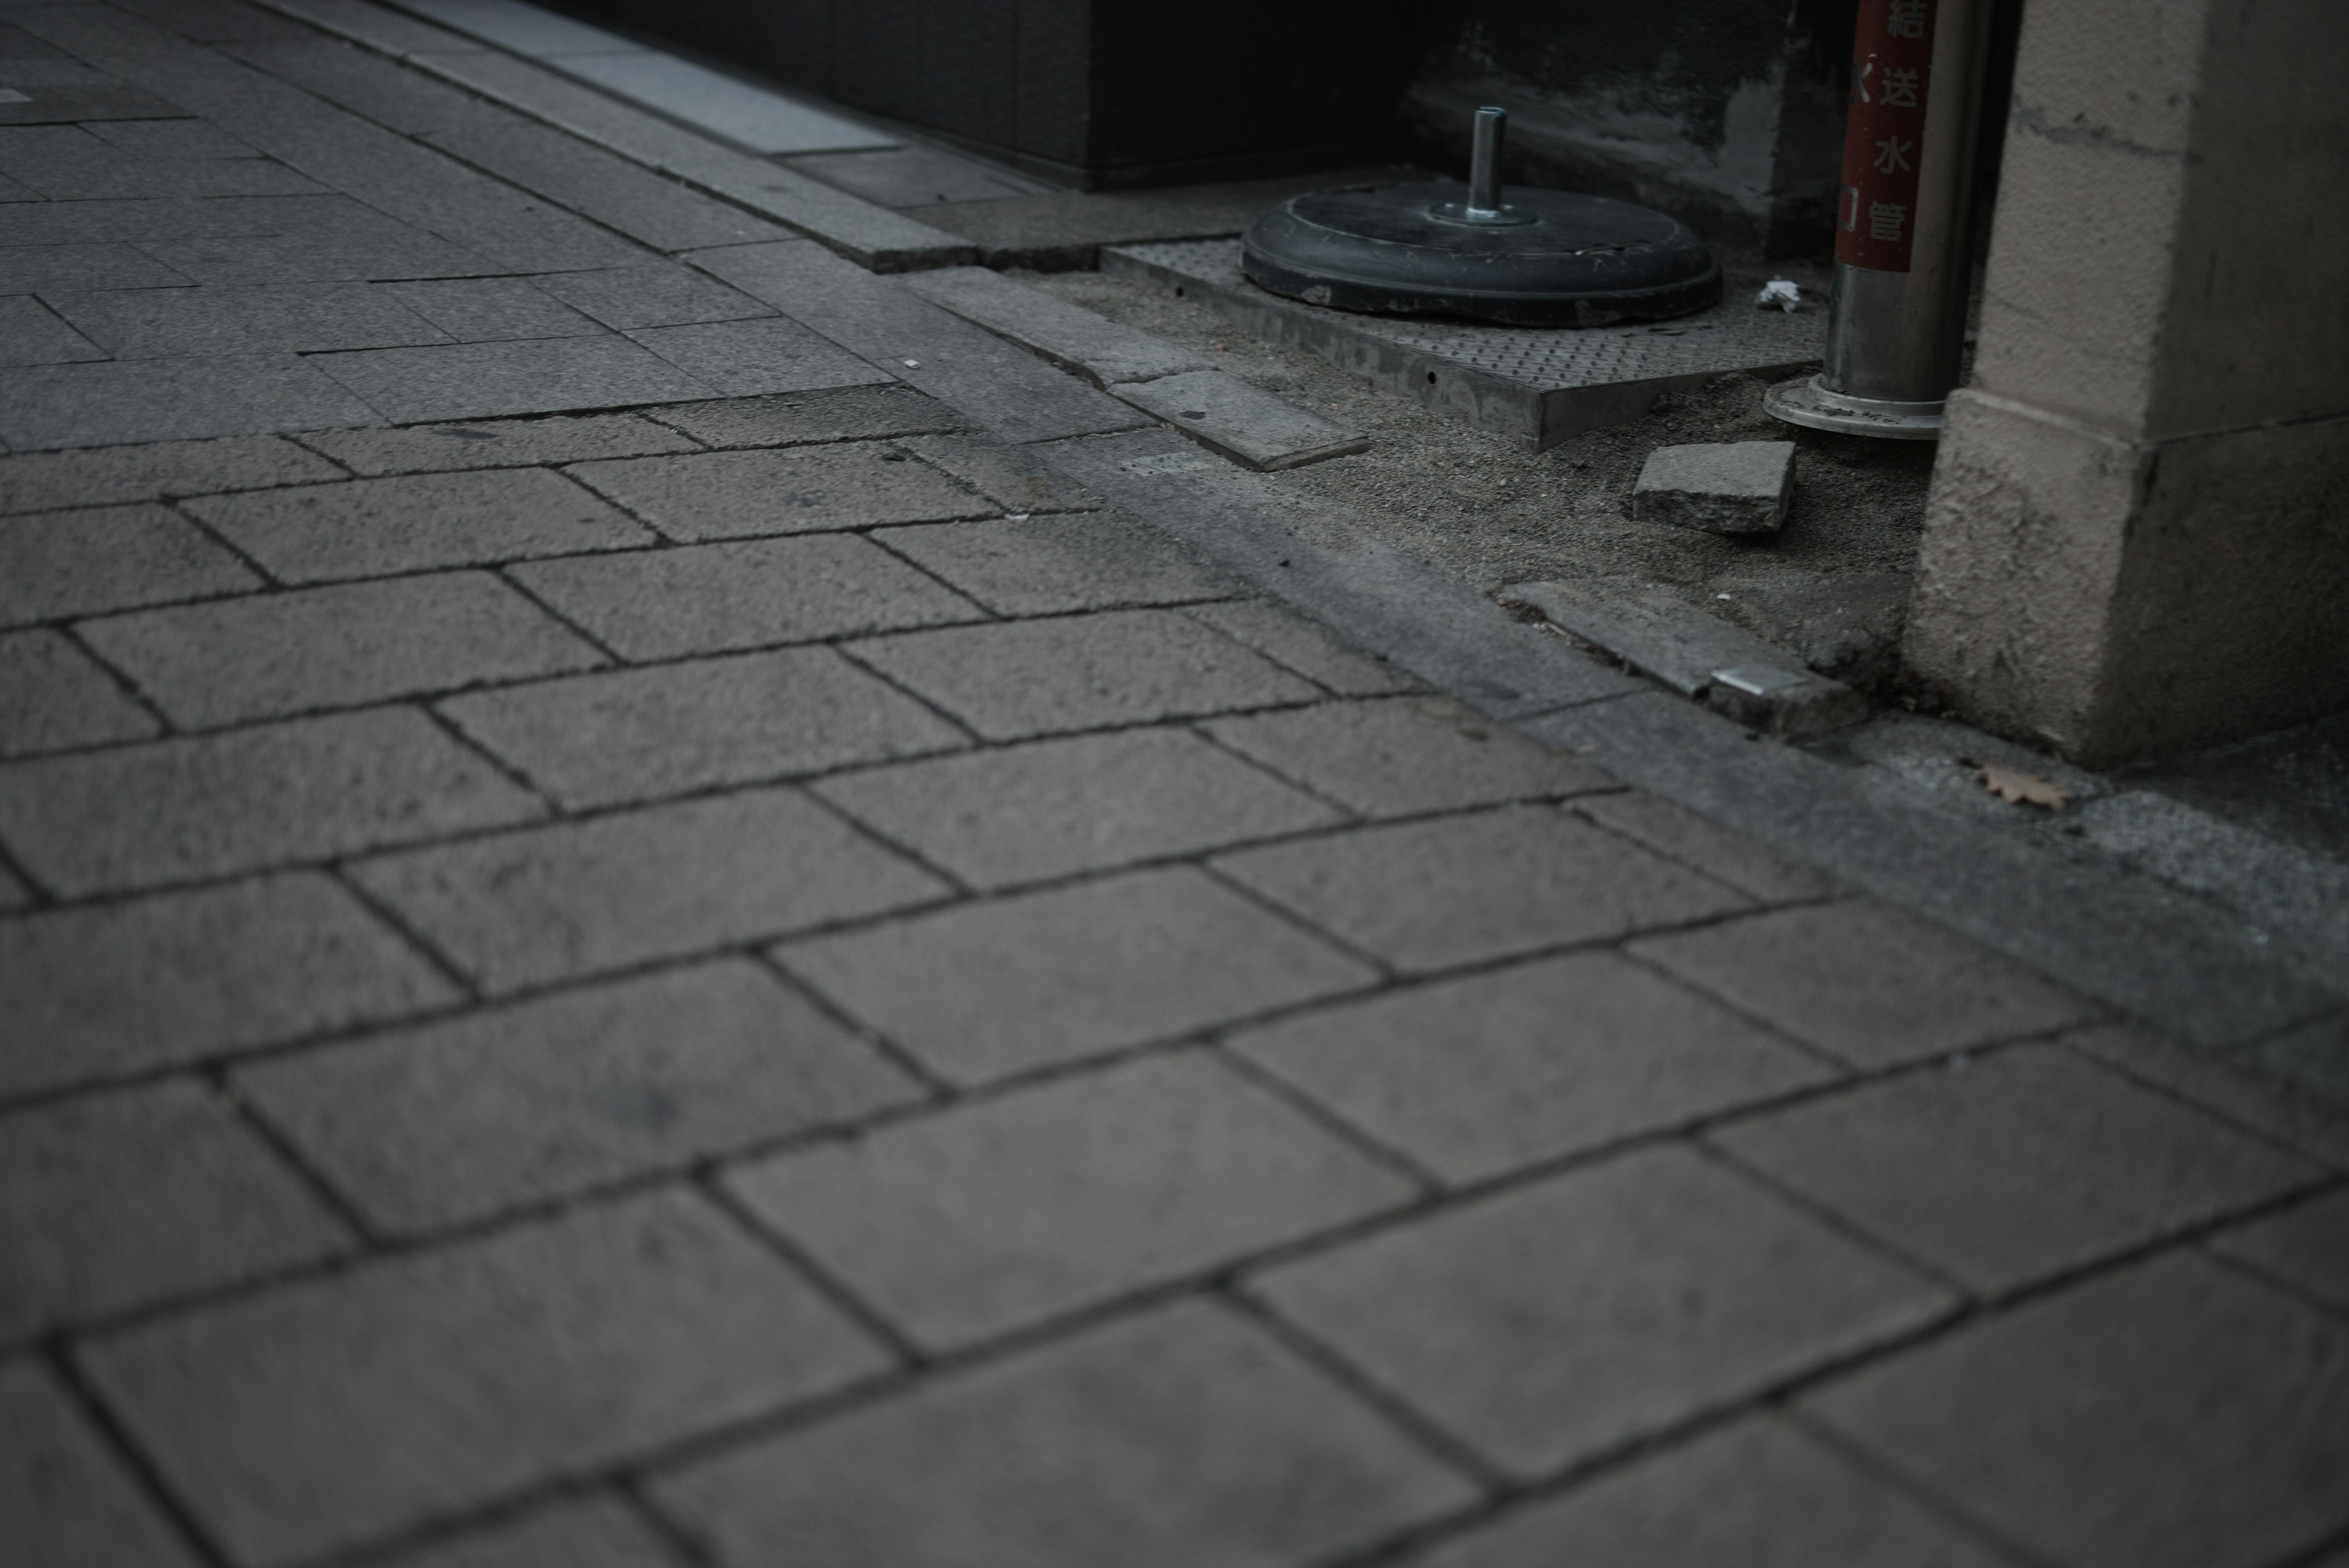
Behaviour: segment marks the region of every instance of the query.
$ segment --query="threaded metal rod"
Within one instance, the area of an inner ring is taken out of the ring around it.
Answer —
[[[1502,158],[1507,111],[1498,107],[1479,108],[1475,118],[1468,211],[1471,216],[1498,213],[1502,207]]]

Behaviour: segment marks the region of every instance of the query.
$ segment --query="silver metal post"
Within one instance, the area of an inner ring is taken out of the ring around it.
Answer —
[[[1480,108],[1475,115],[1468,211],[1472,217],[1485,218],[1501,216],[1502,154],[1507,117],[1506,109],[1495,107]]]
[[[1782,421],[1813,428],[1899,439],[1939,439],[1945,395],[1959,380],[1971,269],[1970,234],[1974,156],[1992,6],[1990,0],[1860,0],[1823,372],[1816,378],[1773,387],[1764,406]]]

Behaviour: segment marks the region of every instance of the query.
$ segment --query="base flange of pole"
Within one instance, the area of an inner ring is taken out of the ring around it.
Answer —
[[[1884,439],[1935,441],[1942,434],[1945,405],[1942,400],[1913,402],[1868,399],[1829,389],[1823,375],[1779,383],[1764,392],[1764,411],[1782,421],[1822,431]]]

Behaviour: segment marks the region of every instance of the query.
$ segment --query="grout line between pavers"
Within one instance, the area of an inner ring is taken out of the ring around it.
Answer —
[[[489,1000],[472,976],[410,922],[405,912],[378,897],[350,872],[352,861],[343,860],[320,865],[316,868],[329,878],[367,914],[379,923],[453,990],[459,1000],[447,1007],[428,1009],[387,1021],[316,1033],[308,1041],[317,1044],[347,1037],[363,1037],[378,1030],[394,1028],[422,1019],[432,1019],[476,1008]],[[241,1052],[216,1052],[209,1058],[242,1066],[247,1061],[270,1059],[258,1052],[277,1052],[274,1045]],[[293,1040],[278,1043],[291,1048]]]
[[[129,1479],[133,1487],[206,1568],[237,1568],[224,1546],[214,1540],[193,1509],[182,1501],[169,1483],[161,1469],[84,1373],[63,1335],[42,1341],[40,1357],[84,1420],[97,1431],[100,1442]]]
[[[385,1236],[357,1202],[341,1191],[309,1158],[295,1138],[243,1094],[231,1067],[219,1064],[197,1075],[212,1096],[326,1212],[344,1227],[362,1252],[376,1250]]]
[[[1790,1403],[1781,1405],[1776,1414],[1810,1438],[1941,1520],[2013,1558],[2020,1568],[2068,1568],[2065,1564],[2045,1556],[1973,1513],[1956,1500],[1888,1461],[1876,1450]]]
[[[2331,1300],[2313,1293],[2302,1284],[2211,1244],[2221,1233],[2215,1230],[2196,1238],[2196,1250],[2211,1262],[2247,1276],[2262,1286],[2286,1294],[2320,1314],[2349,1324],[2349,1303]],[[2334,1173],[2333,1179],[2290,1194],[2281,1207],[2261,1215],[2230,1215],[2225,1229],[2233,1229],[2286,1213],[2304,1204],[2313,1203],[2340,1193],[2349,1183]]]
[[[891,1353],[898,1371],[916,1375],[934,1359],[913,1337],[833,1272],[783,1228],[771,1224],[728,1187],[725,1178],[730,1173],[712,1162],[688,1178],[688,1185],[752,1243],[779,1258],[833,1307]]]
[[[928,1064],[887,1035],[853,1013],[780,961],[773,953],[774,942],[761,942],[745,956],[813,1009],[863,1044],[925,1090],[933,1104],[942,1104],[956,1098],[961,1092],[957,1085],[936,1072]]]

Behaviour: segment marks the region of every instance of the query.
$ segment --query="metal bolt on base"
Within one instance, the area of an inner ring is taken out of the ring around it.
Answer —
[[[1485,226],[1518,226],[1538,222],[1537,214],[1506,203],[1502,193],[1501,167],[1507,111],[1495,106],[1478,109],[1473,123],[1472,162],[1468,199],[1464,202],[1448,202],[1433,204],[1428,215],[1444,222]]]

